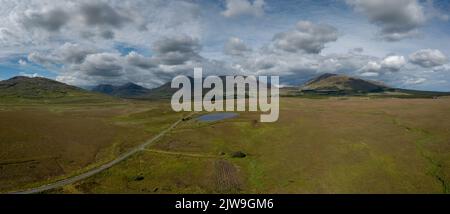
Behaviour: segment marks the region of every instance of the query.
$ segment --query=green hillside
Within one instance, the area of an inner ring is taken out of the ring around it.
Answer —
[[[33,77],[35,78],[21,76],[17,76],[7,80],[0,81],[0,99],[3,102],[12,101],[17,102],[19,101],[24,102],[35,101],[40,102],[63,101],[101,101],[113,99],[97,93],[93,93],[80,88],[49,79],[40,77]]]
[[[322,75],[307,82],[301,89],[305,91],[309,90],[318,91],[336,91],[357,92],[361,93],[376,92],[380,92],[388,89],[388,87],[380,83],[375,82],[356,78],[350,77],[344,75],[330,74],[327,73]]]

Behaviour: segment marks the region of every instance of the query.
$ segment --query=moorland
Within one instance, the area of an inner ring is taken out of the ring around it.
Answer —
[[[381,87],[375,87],[376,91],[366,91],[357,80],[358,91],[350,91],[353,87],[348,81],[344,81],[344,87],[326,78],[328,82],[318,81],[303,90],[291,88],[281,93],[279,121],[272,123],[259,123],[259,112],[240,112],[236,117],[215,121],[201,121],[196,118],[209,112],[200,112],[187,118],[187,113],[177,113],[171,110],[169,99],[129,99],[92,92],[40,79],[24,84],[26,80],[0,83],[0,192],[14,192],[49,184],[87,172],[113,160],[159,134],[181,119],[178,125],[151,144],[122,161],[87,178],[49,190],[44,193],[448,193],[450,188],[450,99],[445,93],[415,92]]]

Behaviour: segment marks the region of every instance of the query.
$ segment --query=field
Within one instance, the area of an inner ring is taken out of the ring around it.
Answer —
[[[184,122],[174,130],[145,150],[111,168],[85,180],[48,192],[49,193],[449,193],[450,186],[450,98],[426,99],[366,98],[368,97],[334,98],[324,99],[282,98],[280,105],[280,119],[275,123],[258,123],[259,113],[242,113],[236,118],[211,123],[201,122],[194,119]],[[245,153],[246,157],[236,157],[235,152]]]
[[[175,121],[179,119],[178,115],[171,111],[167,104],[159,102],[145,103],[134,101],[108,99],[92,102],[59,102],[52,100],[50,104],[35,103],[1,102],[0,111],[0,192],[4,192],[32,187],[70,176],[74,175],[111,160],[120,154],[130,149],[155,135]]]

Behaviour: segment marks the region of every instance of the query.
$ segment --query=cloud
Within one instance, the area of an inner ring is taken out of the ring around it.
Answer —
[[[263,15],[264,15],[264,10],[265,4],[264,0],[255,0],[252,2],[249,0],[226,0],[226,10],[222,12],[222,15],[226,17],[230,17],[249,16],[254,16],[259,17]]]
[[[115,77],[123,75],[123,67],[124,63],[120,55],[112,53],[99,53],[95,54],[87,55],[86,59],[79,67],[81,71],[88,75],[96,76]]]
[[[205,74],[225,75],[230,74],[280,75],[282,83],[300,84],[312,77],[326,72],[359,76],[400,86],[410,79],[427,78],[421,87],[448,88],[448,84],[432,85],[439,80],[448,80],[449,63],[439,66],[442,61],[434,59],[437,54],[411,54],[406,61],[404,56],[419,48],[438,47],[439,39],[449,36],[441,28],[446,25],[439,19],[427,28],[427,37],[412,44],[405,42],[391,44],[369,38],[366,24],[359,22],[355,16],[338,16],[348,11],[344,8],[334,8],[335,15],[331,13],[324,16],[322,12],[328,13],[321,3],[311,2],[307,4],[270,2],[270,8],[262,1],[255,0],[225,1],[204,4],[200,1],[184,0],[173,1],[155,0],[135,0],[131,1],[107,0],[93,2],[86,0],[79,1],[65,0],[38,0],[16,1],[0,0],[2,4],[0,8],[0,59],[16,67],[20,59],[28,63],[26,67],[30,73],[39,72],[56,74],[58,80],[74,85],[119,84],[134,82],[147,87],[155,87],[170,80],[174,76],[180,74],[191,75],[194,66],[203,66]],[[405,8],[401,8],[394,2],[381,3],[369,1],[348,0],[352,7],[364,14],[380,28],[379,36],[386,40],[404,39],[417,34],[426,20],[421,21],[420,14],[426,13],[426,19],[440,18],[445,21],[446,12],[440,3],[435,9],[442,15],[429,16],[432,11],[423,2],[400,0]],[[326,23],[301,21],[290,29],[285,24],[297,19],[300,15]],[[441,50],[446,50],[446,44],[441,42]],[[432,72],[422,66],[434,67]],[[382,57],[391,52],[398,54]]]
[[[352,76],[358,76],[374,80],[379,80],[391,84],[395,79],[403,75],[406,68],[407,62],[404,56],[398,55],[391,55],[381,58],[365,54],[359,49],[356,51],[352,49],[344,53],[312,54],[302,51],[298,52],[278,51],[272,49],[277,47],[269,46],[268,47],[252,51],[248,56],[236,59],[233,64],[234,68],[247,75],[279,75],[283,84],[292,85],[300,85],[311,78],[324,73],[331,73],[342,74]]]
[[[131,21],[129,17],[121,14],[116,10],[109,5],[105,3],[88,3],[81,5],[80,9],[84,20],[87,25],[94,26],[109,26],[117,28],[121,28],[124,24]]]
[[[18,37],[17,35],[16,35],[8,29],[6,28],[1,28],[0,26],[0,44],[10,44],[15,43],[17,45],[16,41]]]
[[[190,60],[198,60],[201,58],[198,53],[200,51],[201,47],[198,40],[189,36],[183,35],[180,35],[172,37],[166,37],[156,41],[153,45],[153,49],[156,53],[156,57],[160,60],[162,64],[169,65],[180,65]]]
[[[362,69],[364,75],[364,73],[367,74],[373,74],[379,72],[382,68],[381,64],[375,61],[369,61]]]
[[[20,76],[24,76],[32,78],[39,77],[43,77],[37,73],[30,73],[20,72],[19,74]]]
[[[247,54],[253,50],[245,44],[242,40],[236,37],[231,37],[225,44],[224,49],[224,53],[231,56],[243,56]]]
[[[36,63],[45,65],[54,64],[81,64],[85,59],[88,55],[97,52],[92,48],[72,43],[65,43],[51,52],[33,52],[28,55],[28,60]]]
[[[424,13],[423,8],[418,2],[417,0],[394,0],[396,1],[388,0],[346,0],[347,4],[351,5],[356,11],[360,12],[368,17],[369,21],[381,27],[379,35],[382,39],[388,41],[396,41],[415,36],[418,34],[418,28],[422,26],[426,21],[426,17]]]
[[[201,48],[197,39],[186,36],[177,36],[169,38],[164,38],[155,42],[154,55],[150,56],[145,56],[133,50],[127,54],[123,55],[118,52],[107,52],[100,50],[94,50],[79,44],[67,43],[49,52],[33,52],[28,56],[28,60],[43,66],[58,73],[57,80],[76,85],[85,85],[90,86],[103,83],[110,84],[122,84],[128,82],[133,82],[150,88],[158,86],[168,81],[173,77],[177,75],[184,74],[191,75],[194,67],[202,66],[205,70],[205,74],[215,74],[217,75],[231,72],[233,69],[226,63],[219,61],[203,58],[198,52]]]
[[[382,68],[384,68],[390,71],[399,71],[406,63],[405,57],[403,56],[391,55],[393,56],[389,56],[383,59],[381,63]]]
[[[31,52],[27,57],[28,61],[43,65],[47,65],[51,64],[56,63],[56,59],[52,57],[50,57],[43,53],[37,52]]]
[[[348,51],[351,53],[360,53],[364,52],[364,48],[360,47],[356,47],[358,48],[354,48]]]
[[[102,38],[103,37],[105,39],[113,39],[115,35],[113,31],[109,30],[106,30],[104,31],[100,34]]]
[[[368,61],[366,65],[360,69],[364,77],[365,76],[378,76],[374,74],[376,73],[391,72],[395,72],[400,71],[406,64],[405,56],[391,55],[379,60],[372,60]]]
[[[427,79],[426,78],[422,78],[418,77],[420,78],[408,78],[403,82],[407,85],[414,85],[421,84],[427,81]]]
[[[64,10],[60,9],[50,9],[52,10],[37,11],[29,10],[25,11],[24,16],[22,22],[25,27],[34,28],[41,28],[51,32],[59,31],[65,24],[69,22],[70,16]]]
[[[324,24],[314,24],[308,21],[299,21],[296,26],[296,29],[286,32],[279,33],[274,37],[273,41],[276,48],[289,52],[297,52],[302,51],[306,53],[316,54],[321,52],[321,50],[325,48],[325,44],[327,43],[336,41],[338,38],[338,34],[337,29],[332,26]]]
[[[379,73],[373,72],[365,72],[363,73],[359,76],[366,77],[375,77],[379,76]]]
[[[28,64],[26,60],[22,59],[20,59],[19,58],[18,63],[20,66],[24,66]]]
[[[439,50],[435,49],[421,49],[409,55],[409,61],[414,64],[418,65],[425,68],[429,68],[443,65],[447,63],[448,62],[448,58]]]
[[[82,46],[78,44],[69,43],[65,43],[53,53],[54,56],[59,57],[61,63],[74,63],[78,64],[83,62],[85,60],[86,56],[95,52],[94,50],[88,47]]]
[[[91,46],[101,49],[111,48],[111,43],[116,42],[128,43],[148,49],[153,42],[163,36],[170,36],[182,33],[196,37],[200,36],[200,6],[194,1],[133,0],[125,3],[117,0],[90,1],[84,0],[80,1],[64,0],[57,1],[49,0],[38,0],[14,1],[0,0],[2,7],[0,7],[0,44],[3,53],[26,54],[36,50],[52,49],[60,43],[68,42],[77,43],[87,43]]]
[[[349,51],[345,53],[323,54],[310,54],[302,52],[288,52],[284,51],[280,52],[272,50],[269,47],[252,51],[248,56],[236,59],[233,65],[234,68],[247,75],[279,75],[283,84],[294,85],[299,85],[313,77],[323,73],[334,73],[352,75],[360,75],[365,72],[360,69],[371,61],[381,62],[382,60],[375,57],[357,52]]]
[[[133,51],[134,52],[130,52],[126,57],[126,60],[128,64],[134,66],[144,69],[148,69],[153,67],[157,67],[157,63],[154,59],[146,57],[143,56]]]
[[[161,79],[167,77],[154,59],[150,57],[146,57],[133,51],[126,55],[121,55],[118,53],[100,52],[88,54],[82,63],[66,63],[58,72],[57,80],[72,84],[90,86],[98,84],[110,84],[119,85],[129,82],[133,82],[148,87],[154,87],[161,84]]]

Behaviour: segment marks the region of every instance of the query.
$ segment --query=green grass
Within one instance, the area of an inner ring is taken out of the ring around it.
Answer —
[[[368,99],[360,96],[346,99],[317,99],[281,98],[280,120],[275,123],[258,123],[259,113],[241,113],[239,117],[218,122],[204,123],[189,119],[148,149],[167,151],[159,153],[149,152],[140,154],[91,178],[56,191],[62,193],[84,192],[93,193],[278,193],[447,193],[450,179],[450,116],[448,112],[450,105],[450,99]],[[205,158],[176,155],[179,153],[219,156],[215,158]],[[231,158],[230,153],[241,150],[247,154],[246,158]],[[140,181],[132,179],[141,175],[145,178]],[[133,116],[128,118],[132,121],[136,120]]]

